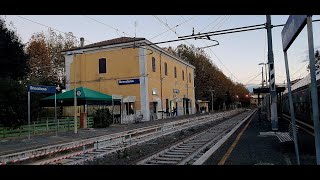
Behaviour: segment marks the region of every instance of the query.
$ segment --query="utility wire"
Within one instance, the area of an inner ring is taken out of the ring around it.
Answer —
[[[184,21],[184,22],[181,23],[176,25],[161,33],[149,39],[151,40],[169,31],[173,29],[178,27],[179,26],[180,26],[185,23],[195,18],[196,17],[198,16],[195,16],[191,18],[187,20],[186,21],[183,17]]]
[[[256,76],[247,82],[244,86],[246,86],[252,81],[256,78],[261,74],[263,73],[259,72]]]
[[[225,19],[220,25],[217,29],[218,30],[225,24],[230,17],[230,15],[225,18]]]
[[[223,16],[218,16],[215,20],[211,22],[204,28],[200,31],[198,32],[201,32],[211,25],[215,22],[218,21],[216,20],[222,17]]]
[[[99,23],[112,29],[116,30],[117,32],[117,34],[120,30],[109,25],[95,19],[85,15],[82,15],[85,17]],[[133,37],[133,36],[129,34],[124,32],[124,31],[121,32],[131,37]]]
[[[214,27],[212,27],[210,31],[211,31],[219,25],[224,23],[226,19],[229,19],[227,18],[231,15],[227,16],[229,15],[226,15],[221,19],[220,20]],[[217,27],[217,29],[218,29],[218,28]]]
[[[226,64],[225,66],[223,62],[222,64],[222,62],[218,56],[213,52],[211,48],[208,49],[213,53],[211,54],[215,54],[214,55],[223,66],[230,72],[231,76],[232,76],[240,82],[238,78],[226,67]],[[207,47],[208,45],[205,41],[201,41],[206,44]]]
[[[153,16],[163,24],[170,30],[174,33],[179,37],[180,36],[176,33],[178,32],[176,32],[171,29],[170,28],[169,26],[156,16],[155,15]],[[191,44],[186,41],[185,41],[187,44],[191,46]]]
[[[34,23],[48,28],[59,32],[64,34],[71,35],[69,33],[61,31],[57,29],[50,27],[52,26],[45,25],[30,19],[23,17],[19,15],[17,15],[18,17],[23,19]],[[84,40],[90,43],[94,43],[93,42],[86,40]],[[70,36],[78,38],[77,36],[73,35]]]

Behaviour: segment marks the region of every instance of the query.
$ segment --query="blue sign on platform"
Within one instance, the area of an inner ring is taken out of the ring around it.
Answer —
[[[120,85],[135,84],[139,84],[140,83],[140,79],[130,79],[126,80],[119,80],[118,83]]]
[[[281,33],[282,37],[283,50],[286,51],[290,46],[306,24],[306,21],[307,15],[290,15]]]
[[[35,85],[28,85],[28,90],[29,92],[40,93],[52,93],[52,94],[56,93],[56,88],[55,86],[51,86]]]

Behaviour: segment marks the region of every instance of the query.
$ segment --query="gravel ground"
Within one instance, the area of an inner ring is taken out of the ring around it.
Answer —
[[[107,155],[101,158],[96,159],[85,163],[87,165],[131,165],[135,164],[139,161],[146,157],[156,153],[166,148],[171,146],[171,145],[184,140],[184,139],[188,138],[193,135],[205,130],[216,125],[227,119],[226,118],[213,122],[209,124],[202,125],[184,130],[167,135],[138,145],[132,146],[123,150]]]
[[[78,133],[74,135],[73,129],[69,131],[65,132],[59,132],[58,136],[55,136],[55,132],[51,133],[35,135],[31,135],[31,139],[29,141],[27,136],[19,137],[6,138],[4,139],[0,138],[0,155],[10,154],[12,153],[29,150],[62,143],[66,143],[87,138],[97,137],[100,136],[130,130],[138,128],[146,127],[154,125],[166,123],[184,119],[192,118],[205,115],[208,115],[208,113],[204,114],[195,114],[175,117],[171,118],[163,119],[152,121],[143,122],[135,124],[116,124],[109,126],[111,127],[92,129],[94,128],[86,129],[78,129]]]

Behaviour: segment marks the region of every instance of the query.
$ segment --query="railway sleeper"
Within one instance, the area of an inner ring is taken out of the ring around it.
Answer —
[[[170,165],[177,164],[177,161],[163,161],[151,160],[146,163],[148,164],[152,164],[156,165],[169,164]]]
[[[177,155],[168,154],[164,153],[166,154],[160,154],[159,157],[163,157],[172,158],[183,158],[187,156],[185,155],[175,154]]]
[[[160,161],[158,160],[163,161],[179,161],[183,158],[173,157],[169,157],[171,158],[165,157],[156,157],[152,159],[155,160]]]

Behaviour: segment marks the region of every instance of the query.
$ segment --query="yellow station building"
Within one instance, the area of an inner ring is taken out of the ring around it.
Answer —
[[[178,116],[196,113],[195,104],[194,79],[194,73],[195,67],[158,46],[143,38],[136,38],[123,37],[82,46],[85,39],[81,38],[81,47],[71,49],[64,51],[65,60],[66,82],[66,90],[74,89],[75,86],[78,87],[82,86],[93,90],[120,98],[122,101],[122,108],[117,109],[121,115],[121,123],[133,123],[138,117],[143,121],[148,121],[170,117],[174,114]]]

